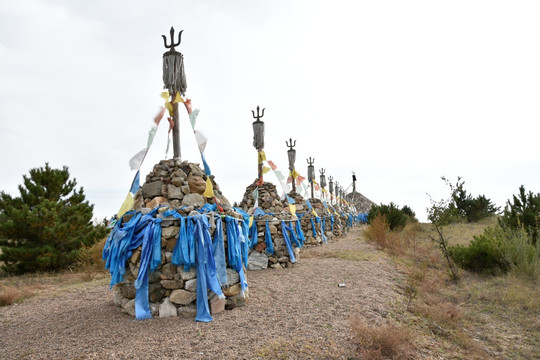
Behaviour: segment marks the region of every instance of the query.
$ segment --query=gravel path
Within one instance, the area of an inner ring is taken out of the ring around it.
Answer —
[[[74,291],[47,298],[34,298],[17,305],[0,308],[0,359],[95,359],[251,359],[256,358],[319,359],[324,358],[347,359],[355,356],[354,338],[350,329],[351,316],[358,314],[376,323],[388,310],[389,302],[398,296],[394,279],[397,275],[396,267],[370,245],[357,240],[361,235],[361,228],[355,228],[347,236],[328,245],[302,249],[298,264],[291,269],[254,271],[248,272],[250,299],[248,305],[215,315],[213,323],[196,323],[193,318],[168,318],[137,321],[112,304],[112,294],[103,283],[90,283]],[[346,260],[335,255],[352,249],[370,260]],[[346,287],[338,287],[338,283],[345,283]]]

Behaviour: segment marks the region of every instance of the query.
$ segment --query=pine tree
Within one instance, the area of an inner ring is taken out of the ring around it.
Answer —
[[[540,193],[534,194],[531,190],[527,193],[523,185],[519,189],[519,195],[513,195],[512,202],[508,200],[502,217],[499,219],[499,223],[503,228],[518,229],[523,227],[531,237],[533,244],[537,243],[539,236],[540,206]]]
[[[13,197],[4,192],[0,192],[0,245],[2,249],[0,260],[4,262],[2,268],[10,273],[22,273],[34,271],[51,271],[63,269],[71,265],[76,261],[78,253],[83,246],[90,246],[105,235],[106,229],[102,226],[96,226],[92,223],[93,211],[93,206],[86,201],[83,188],[76,189],[76,179],[71,180],[68,169],[65,165],[62,169],[52,169],[47,162],[44,167],[29,170],[29,176],[23,175],[24,183],[18,187],[21,197]]]

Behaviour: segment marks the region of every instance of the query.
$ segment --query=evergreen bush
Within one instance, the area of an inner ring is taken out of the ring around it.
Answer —
[[[0,192],[0,245],[2,249],[0,260],[4,262],[2,268],[9,273],[21,273],[39,271],[52,271],[66,268],[74,263],[80,250],[84,246],[91,246],[96,240],[104,237],[106,232],[105,226],[100,225],[96,226],[92,223],[93,211],[93,206],[86,201],[83,188],[76,189],[76,179],[70,180],[70,174],[66,166],[61,169],[52,169],[47,162],[44,167],[29,170],[29,176],[23,175],[24,183],[18,187],[20,193],[20,197],[13,197],[4,192]]]
[[[512,202],[508,200],[501,218],[499,218],[499,224],[504,228],[517,230],[523,227],[532,239],[533,244],[538,243],[539,232],[540,210],[540,193],[534,194],[530,191],[527,194],[523,184],[519,189],[519,195],[513,195]]]
[[[368,216],[368,223],[371,224],[378,215],[384,215],[389,226],[391,231],[400,230],[404,228],[408,221],[414,221],[416,220],[414,212],[408,206],[404,206],[404,209],[400,209],[399,206],[392,202],[388,205],[384,205],[384,204],[372,206]]]

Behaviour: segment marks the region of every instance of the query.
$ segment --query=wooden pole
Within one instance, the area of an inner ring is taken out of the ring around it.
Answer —
[[[174,159],[179,159],[181,162],[180,134],[179,111],[178,112],[179,104],[180,103],[174,103],[174,98],[175,94],[174,94],[172,95],[171,96],[171,101],[173,104],[173,119],[174,123],[173,132],[173,155]]]

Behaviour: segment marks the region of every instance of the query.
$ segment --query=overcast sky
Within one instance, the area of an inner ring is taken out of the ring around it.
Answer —
[[[342,185],[349,186],[352,171],[357,172],[357,190],[377,203],[408,205],[425,221],[429,193],[435,198],[447,197],[449,192],[440,177],[463,178],[472,195],[484,194],[501,207],[523,183],[528,191],[540,192],[539,122],[540,114],[540,1],[314,1],[228,1],[0,0],[0,189],[17,196],[17,186],[30,169],[49,163],[54,167],[68,166],[94,207],[97,219],[114,215],[128,192],[134,174],[127,165],[130,158],[145,146],[152,120],[161,105],[163,34],[168,34],[171,26],[184,31],[179,51],[184,54],[188,88],[186,95],[200,111],[197,126],[208,138],[205,155],[219,185],[230,202],[240,201],[245,189],[257,176],[257,154],[252,145],[252,109],[264,106],[266,127],[265,154],[285,173],[287,162],[285,139],[297,139],[297,169],[305,176],[308,156],[314,157],[316,170],[322,167]],[[200,163],[200,156],[185,112],[181,112],[182,159]],[[144,176],[165,154],[168,129],[163,121],[141,172]],[[279,184],[271,172],[264,179]]]

